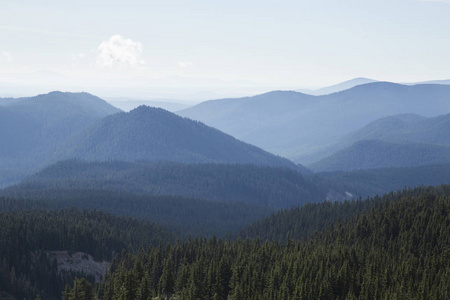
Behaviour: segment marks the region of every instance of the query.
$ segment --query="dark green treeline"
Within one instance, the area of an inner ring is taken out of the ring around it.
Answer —
[[[99,292],[100,299],[146,299],[157,296],[168,299],[286,299],[450,299],[450,199],[449,186],[437,188],[423,188],[396,194],[396,198],[344,222],[336,222],[303,243],[288,238],[285,247],[277,243],[245,240],[229,241],[214,239],[196,239],[183,243],[142,249],[136,254],[123,253],[114,260],[109,273]]]

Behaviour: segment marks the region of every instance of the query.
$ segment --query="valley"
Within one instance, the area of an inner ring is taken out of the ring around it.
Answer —
[[[444,258],[450,245],[446,237],[450,175],[449,107],[450,91],[447,86],[429,85],[410,86],[381,82],[361,84],[331,95],[315,96],[288,91],[277,91],[248,98],[212,100],[173,114],[167,110],[141,105],[126,113],[91,94],[53,92],[34,97],[5,99],[0,107],[0,135],[3,142],[0,151],[0,216],[2,245],[0,275],[0,289],[6,298],[78,299],[81,292],[90,298],[115,299],[120,295],[128,299],[155,297],[190,299],[250,299],[254,297],[268,299],[359,297],[366,298],[373,292],[383,298],[432,292],[438,299],[448,294],[440,282],[447,280],[448,261]],[[418,271],[405,278],[395,261],[404,260]],[[440,277],[424,287],[430,268],[439,268]],[[190,119],[195,115],[204,117],[205,124],[216,125],[218,129]],[[435,243],[419,240],[424,231]],[[423,269],[416,269],[418,259],[427,262]],[[364,280],[368,275],[374,279],[369,283]],[[253,145],[249,141],[254,141],[266,150]],[[388,284],[386,272],[392,273]],[[300,275],[304,284],[297,282]]]

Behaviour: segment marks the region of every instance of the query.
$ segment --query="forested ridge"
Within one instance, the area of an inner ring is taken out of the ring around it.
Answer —
[[[317,172],[347,171],[392,167],[413,167],[429,165],[446,164],[450,163],[450,147],[446,145],[411,143],[398,143],[375,140],[362,140],[356,142],[350,146],[318,161],[307,166]]]
[[[78,158],[93,161],[106,161],[111,160],[134,161],[138,160],[157,161],[174,161],[188,163],[226,163],[251,164],[288,167],[296,170],[301,168],[286,159],[272,154],[252,145],[240,141],[233,137],[200,122],[181,117],[162,109],[145,106],[140,106],[127,113],[123,112],[108,116],[82,132],[61,149],[62,158]]]
[[[57,160],[56,153],[70,138],[82,131],[86,127],[92,125],[108,115],[121,111],[96,96],[85,93],[72,93],[53,92],[32,97],[12,99],[8,105],[0,105],[0,139],[2,143],[0,150],[0,188],[19,181]]]
[[[217,163],[199,164],[188,164],[172,162],[151,162],[147,161],[129,162],[119,161],[97,162],[90,162],[79,160],[66,160],[50,166],[25,180],[16,186],[10,187],[0,192],[2,194],[17,197],[29,197],[49,190],[62,189],[97,189],[126,192],[148,195],[167,195],[207,199],[214,201],[233,201],[253,203],[276,208],[289,207],[306,203],[324,201],[331,186],[324,181],[303,175],[295,170],[283,167],[260,166],[251,164],[221,164]]]
[[[342,222],[337,221],[324,230],[315,234],[305,242],[289,239],[284,247],[275,242],[256,240],[238,240],[234,242],[212,238],[208,240],[199,238],[184,243],[170,244],[164,247],[150,247],[135,254],[124,253],[114,261],[105,282],[99,291],[100,299],[147,299],[150,295],[168,299],[173,296],[184,299],[448,299],[450,295],[450,216],[450,186],[436,188],[422,188],[396,194],[391,200]]]
[[[243,228],[237,235],[242,238],[276,241],[286,245],[287,239],[304,240],[310,236],[313,232],[318,231],[335,222],[344,220],[366,211],[373,207],[379,206],[390,198],[397,197],[393,194],[389,194],[382,197],[376,197],[364,200],[359,199],[351,201],[335,202],[310,203],[300,207],[294,207],[290,209],[283,209],[273,213],[268,217],[257,221]]]
[[[395,168],[391,167],[387,168],[381,168],[366,170],[362,170],[343,172],[328,172],[318,173],[317,175],[331,181],[336,185],[342,184],[342,186],[345,186],[355,194],[363,197],[379,195],[393,191],[406,188],[412,188],[420,186],[438,185],[447,184],[450,180],[450,164],[439,164],[426,166]]]
[[[245,226],[270,214],[274,209],[255,204],[239,202],[214,201],[176,196],[151,196],[104,190],[78,189],[45,189],[38,191],[34,191],[30,193],[22,194],[24,198],[0,198],[0,208],[4,210],[25,209],[62,209],[74,207],[90,210],[102,210],[116,215],[127,216],[159,223],[174,232],[181,238],[191,236],[221,236],[239,231]]]
[[[416,197],[425,191],[432,190],[434,194],[443,195],[447,195],[449,189],[443,185],[438,188],[430,187],[423,187],[411,189],[404,189],[401,191],[387,193],[381,196],[377,195],[373,197],[364,199],[360,198],[353,200],[347,200],[339,202],[326,201],[319,203],[309,203],[301,207],[297,206],[290,209],[284,209],[274,212],[269,216],[259,220],[243,228],[237,235],[241,238],[257,239],[275,241],[285,244],[288,238],[295,240],[305,240],[312,234],[325,228],[337,222],[342,222],[360,214],[375,208],[379,208],[406,195],[410,197]]]

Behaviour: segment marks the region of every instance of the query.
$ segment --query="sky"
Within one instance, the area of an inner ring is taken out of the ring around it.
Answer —
[[[318,88],[358,77],[397,82],[415,82],[450,78],[450,0],[423,1],[415,0],[318,0],[314,1],[254,0],[169,0],[161,1],[121,0],[95,1],[1,0],[0,21],[0,96],[40,93],[58,89],[68,91],[88,91],[104,97],[164,98],[191,101],[224,96],[236,96],[277,89]]]

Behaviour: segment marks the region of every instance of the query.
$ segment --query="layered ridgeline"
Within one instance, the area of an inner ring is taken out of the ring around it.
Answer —
[[[326,151],[334,153],[308,166],[316,171],[344,171],[390,167],[408,167],[450,163],[450,114],[429,118],[408,114],[391,116],[377,120],[358,130],[344,137],[337,143],[332,146]]]
[[[0,212],[0,239],[2,243],[0,250],[0,291],[12,294],[17,299],[35,299],[38,294],[44,299],[60,299],[62,289],[77,276],[86,276],[90,281],[100,280],[113,257],[124,249],[135,252],[141,247],[146,248],[150,243],[156,246],[160,243],[175,242],[175,236],[160,226],[153,223],[115,216],[102,212],[88,212],[71,209],[69,210],[51,211],[39,210],[31,211],[17,210],[5,212]],[[6,203],[2,201],[2,209],[7,209]]]
[[[179,112],[180,115],[201,121],[245,141],[258,146],[266,150],[304,164],[312,163],[330,154],[324,151],[329,146],[339,141],[339,137],[359,129],[371,122],[390,115],[410,113],[419,114],[428,117],[437,116],[450,111],[450,86],[429,84],[409,86],[384,82],[375,82],[356,86],[342,92],[321,96],[312,96],[296,92],[282,91],[276,91],[252,97],[208,101]]]
[[[72,93],[50,92],[52,93],[27,98],[9,99],[0,106],[0,186],[15,182],[45,166],[56,159],[55,153],[59,147],[74,135],[108,115],[119,112],[119,110],[101,99],[86,93]]]
[[[315,176],[305,176],[290,168],[277,168],[265,166],[229,164],[186,164],[171,162],[90,162],[75,160],[68,160],[55,164],[28,178],[19,184],[0,190],[0,195],[6,196],[12,199],[28,199],[35,200],[20,204],[27,208],[65,208],[73,206],[86,209],[100,209],[116,214],[127,215],[158,222],[183,235],[221,236],[234,233],[250,223],[266,216],[276,209],[303,205],[310,202],[321,202],[325,200],[341,200],[348,196],[345,183],[336,185]]]
[[[416,299],[427,297],[431,299],[448,299],[450,295],[448,284],[450,277],[450,242],[448,233],[450,229],[450,190],[448,186],[437,188],[427,188],[399,193],[380,206],[341,222],[337,222],[302,243],[289,239],[286,246],[271,242],[240,240],[233,242],[214,239],[206,240],[200,239],[164,247],[152,247],[136,254],[123,254],[120,259],[113,263],[107,278],[99,292],[100,299],[116,299],[122,297],[133,299],[140,297],[178,297],[182,299],[378,299],[393,299],[397,298]],[[73,290],[67,288],[62,299],[69,299]]]
[[[306,94],[318,96],[321,95],[326,95],[338,92],[352,88],[359,85],[376,82],[378,80],[368,79],[370,78],[358,77],[360,78],[356,78],[349,80],[333,85],[313,90],[307,89],[300,89],[295,91],[300,92]]]
[[[256,147],[239,141],[232,137],[201,123],[185,119],[161,109],[151,108],[142,106],[128,113],[123,113],[100,98],[84,93],[69,93],[54,92],[30,98],[15,99],[0,107],[0,136],[2,143],[0,150],[0,187],[16,182],[44,167],[59,160],[70,158],[81,158],[98,161],[107,160],[156,160],[160,161],[164,160],[191,163],[218,162],[223,163],[241,163],[289,167],[294,169],[308,171],[287,160],[264,151]]]

